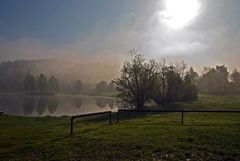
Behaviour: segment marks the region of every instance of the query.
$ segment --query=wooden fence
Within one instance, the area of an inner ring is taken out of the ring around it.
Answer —
[[[143,113],[181,113],[181,123],[183,126],[184,122],[184,113],[240,113],[240,110],[219,110],[203,109],[201,110],[118,110],[117,115],[117,122],[121,121],[120,120],[120,113],[126,112]]]
[[[181,125],[185,124],[184,123],[184,113],[240,113],[240,110],[215,110],[207,109],[204,109],[200,110],[118,110],[117,113],[117,122],[120,122],[120,114],[125,112],[138,113],[180,113],[181,115]],[[108,114],[109,116],[109,123],[112,123],[112,112],[110,111],[106,111],[104,112],[92,113],[79,115],[73,116],[71,117],[70,122],[70,133],[72,136],[73,132],[73,123],[74,119],[86,117],[93,116]]]
[[[70,122],[70,133],[72,136],[73,132],[73,123],[74,119],[86,117],[93,116],[101,115],[108,114],[109,116],[109,123],[113,122],[112,121],[112,112],[110,111],[106,111],[104,112],[92,113],[79,115],[73,116],[71,117]]]

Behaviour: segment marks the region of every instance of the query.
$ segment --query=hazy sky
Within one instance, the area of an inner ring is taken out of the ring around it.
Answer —
[[[206,65],[226,64],[232,68],[236,67],[240,67],[240,6],[240,0],[180,0],[140,0],[0,0],[0,60],[17,59],[62,58],[93,57],[99,59],[105,56],[105,61],[110,54],[112,58],[121,59],[127,56],[127,51],[133,47],[149,58],[183,59],[189,64],[201,68]]]

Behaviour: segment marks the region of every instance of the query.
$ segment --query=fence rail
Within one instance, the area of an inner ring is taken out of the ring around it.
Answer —
[[[240,110],[216,110],[206,109],[202,109],[200,110],[118,110],[117,115],[117,122],[120,122],[120,113],[128,112],[137,113],[181,113],[181,123],[183,126],[184,122],[184,113],[240,113]],[[92,113],[79,115],[71,116],[70,123],[70,133],[72,136],[73,132],[73,123],[74,119],[86,117],[93,116],[108,114],[109,116],[109,123],[112,123],[112,112],[110,111],[106,111],[104,112]]]
[[[74,119],[86,117],[93,116],[101,115],[108,114],[109,116],[109,123],[113,122],[112,121],[112,112],[110,111],[104,111],[106,112],[102,112],[92,113],[79,115],[71,116],[70,123],[70,133],[72,136],[73,132],[73,123]]]
[[[117,115],[117,122],[121,121],[120,120],[120,113],[123,112],[127,112],[144,113],[181,113],[181,123],[183,126],[184,122],[184,113],[240,113],[240,110],[216,110],[206,109],[202,109],[200,110],[118,110]]]

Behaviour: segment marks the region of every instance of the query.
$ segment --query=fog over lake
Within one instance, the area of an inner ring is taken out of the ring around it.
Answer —
[[[4,111],[3,112],[8,115],[27,116],[59,116],[66,115],[70,116],[75,115],[96,112],[107,111],[111,110],[112,112],[117,110],[118,101],[114,98],[109,97],[91,96],[69,95],[63,95],[41,96],[36,96],[20,94],[0,94],[0,111]]]

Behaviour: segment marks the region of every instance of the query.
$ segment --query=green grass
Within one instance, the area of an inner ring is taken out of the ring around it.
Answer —
[[[184,126],[181,125],[181,115],[177,114],[167,114],[143,115],[128,117],[134,114],[126,114],[128,119],[120,120],[120,123],[108,124],[107,116],[96,120],[76,120],[74,123],[74,136],[69,136],[69,117],[55,117],[33,118],[6,116],[0,116],[0,160],[96,160],[158,160],[177,160],[181,161],[186,160],[227,160],[240,160],[240,114],[226,114],[190,113],[184,115]],[[199,101],[193,104],[180,104],[179,106],[187,108],[225,108],[239,109],[240,102],[238,97],[227,97],[200,95]]]
[[[213,95],[199,94],[198,101],[191,103],[179,103],[169,106],[176,106],[177,108],[194,109],[240,109],[240,95],[234,96],[219,96]]]

